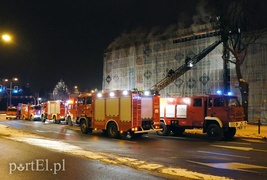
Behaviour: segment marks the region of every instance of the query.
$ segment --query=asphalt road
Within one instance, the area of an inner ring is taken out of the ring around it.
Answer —
[[[87,159],[56,152],[35,146],[15,141],[10,140],[0,137],[0,155],[1,159],[0,172],[0,179],[3,180],[21,179],[26,180],[31,180],[36,179],[40,180],[55,179],[95,179],[93,180],[102,179],[114,179],[118,180],[133,179],[165,179],[158,177],[142,172],[138,171],[128,167],[108,164],[96,161],[91,161]]]
[[[234,179],[267,179],[267,162],[265,158],[267,151],[267,143],[263,140],[258,140],[237,138],[231,141],[210,141],[206,139],[205,135],[187,134],[183,137],[178,137],[172,136],[162,137],[155,134],[148,134],[139,139],[113,139],[103,136],[102,132],[95,132],[89,135],[82,134],[77,126],[67,126],[63,124],[58,125],[51,122],[43,123],[39,121],[30,122],[32,121],[12,120],[2,120],[0,124],[3,124],[38,134],[77,146],[87,151],[100,152],[109,154],[113,154],[117,156],[130,158],[155,164],[162,165],[164,169],[166,167],[181,168],[196,172]]]

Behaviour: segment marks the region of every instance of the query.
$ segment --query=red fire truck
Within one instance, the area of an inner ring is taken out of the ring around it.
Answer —
[[[244,113],[243,109],[238,100],[236,96],[226,95],[206,95],[204,96],[183,97],[171,98],[161,98],[161,116],[161,123],[162,131],[156,132],[160,135],[169,135],[171,131],[176,135],[181,135],[186,129],[201,128],[203,129],[203,133],[207,133],[209,138],[218,140],[224,138],[232,138],[235,134],[237,128],[242,129],[246,127],[248,121],[244,121]]]
[[[77,109],[77,100],[78,99],[74,98],[71,100],[67,100],[66,103],[66,113],[65,117],[66,123],[67,124],[70,126],[71,126],[75,123],[78,123],[76,122],[78,117],[77,114],[78,114]]]
[[[19,119],[18,110],[19,109],[15,106],[8,106],[6,113],[6,119]]]
[[[115,138],[120,135],[128,135],[135,136],[144,134],[150,132],[155,132],[160,130],[159,113],[160,104],[160,95],[149,92],[140,92],[136,90],[132,91],[115,90],[117,91],[105,92],[98,92],[83,94],[79,95],[77,103],[77,123],[80,123],[80,128],[83,133],[88,133],[94,130],[101,130],[105,133],[110,137]]]
[[[49,101],[42,103],[42,109],[41,118],[42,122],[45,122],[47,120],[53,120],[54,123],[58,124],[62,121],[65,121],[65,116],[66,112],[65,103],[66,102],[58,100],[56,101]]]
[[[20,119],[26,120],[24,119],[35,120],[40,120],[41,110],[41,105],[37,105],[25,104],[21,104],[20,107],[21,111],[20,112]]]
[[[202,95],[204,96],[182,97],[161,99],[160,105],[161,119],[161,123],[162,131],[156,132],[160,135],[169,135],[171,131],[176,135],[182,134],[186,129],[193,128],[203,128],[203,132],[206,133],[212,139],[232,138],[235,134],[237,128],[243,128],[246,126],[247,122],[243,120],[244,118],[244,112],[236,96],[216,95]],[[201,61],[201,60],[221,43],[221,39],[213,43],[192,58],[187,57],[184,64],[175,70],[170,73],[164,78],[151,87],[151,90],[159,91],[163,89],[170,84],[179,77],[184,74],[188,71],[192,69],[194,65]]]

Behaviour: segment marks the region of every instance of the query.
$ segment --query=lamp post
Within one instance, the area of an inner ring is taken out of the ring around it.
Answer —
[[[13,88],[12,90],[12,82],[14,81],[18,81],[18,78],[14,78],[10,79],[4,79],[5,82],[8,82],[9,80],[10,85],[8,91],[9,89],[9,99],[10,97],[9,102],[9,106],[11,106],[12,92]]]

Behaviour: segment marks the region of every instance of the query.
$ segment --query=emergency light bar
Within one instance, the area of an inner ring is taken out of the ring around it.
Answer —
[[[215,92],[219,95],[222,95],[223,94],[221,90],[217,90],[217,92]],[[227,95],[229,95],[229,96],[234,94],[232,92],[228,92]]]

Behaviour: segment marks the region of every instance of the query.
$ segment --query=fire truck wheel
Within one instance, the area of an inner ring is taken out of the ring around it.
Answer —
[[[30,115],[29,120],[32,121],[33,121],[33,117],[34,116]]]
[[[223,132],[222,128],[221,128],[216,124],[213,124],[209,125],[207,129],[207,133],[208,137],[212,140],[221,140],[223,137]]]
[[[44,116],[41,116],[41,121],[43,122],[47,121],[46,120]]]
[[[56,117],[54,115],[52,119],[54,124],[55,122],[56,124]]]
[[[166,125],[164,125],[166,124],[162,122],[161,121],[160,126],[162,129],[161,131],[157,131],[157,134],[161,136],[168,136],[170,133],[170,127]]]
[[[88,134],[89,133],[89,129],[86,124],[86,121],[84,120],[83,119],[80,123],[80,128],[83,134]]]
[[[232,127],[234,128],[229,128],[225,131],[224,132],[224,138],[227,139],[232,139],[236,133],[236,128]]]
[[[73,124],[71,118],[72,117],[68,117],[67,119],[67,123],[69,126],[73,126]]]
[[[23,114],[22,119],[23,120],[25,120],[25,116]]]
[[[117,125],[113,122],[112,122],[110,123],[109,124],[107,130],[108,136],[112,138],[117,138],[119,134]]]
[[[57,120],[55,115],[54,117],[53,115],[53,123],[58,124],[60,124],[60,120]]]

